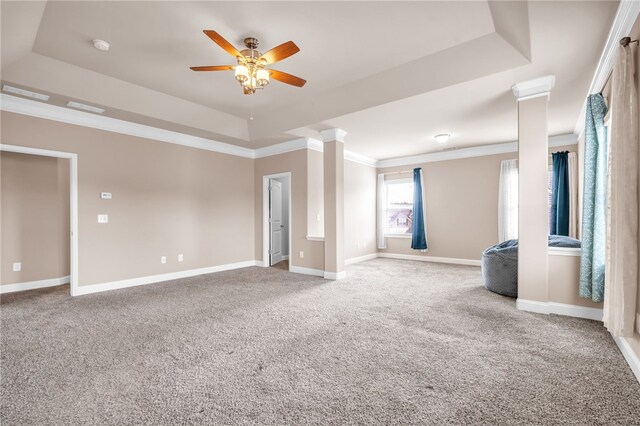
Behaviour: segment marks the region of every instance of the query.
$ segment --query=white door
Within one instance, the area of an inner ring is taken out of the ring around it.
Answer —
[[[282,229],[284,226],[282,223],[282,183],[278,181],[271,179],[269,184],[269,188],[270,226],[270,265],[276,264],[283,260],[282,257]]]

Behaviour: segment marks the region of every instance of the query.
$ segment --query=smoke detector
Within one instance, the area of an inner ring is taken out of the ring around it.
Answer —
[[[98,39],[94,39],[93,42],[94,47],[98,50],[106,52],[109,50],[110,46],[111,45],[107,42],[103,40]]]

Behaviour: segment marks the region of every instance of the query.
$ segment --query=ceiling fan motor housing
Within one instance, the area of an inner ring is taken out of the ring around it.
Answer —
[[[252,49],[257,49],[257,48],[259,44],[259,40],[256,38],[252,37],[248,37],[244,39],[244,43],[247,48]]]

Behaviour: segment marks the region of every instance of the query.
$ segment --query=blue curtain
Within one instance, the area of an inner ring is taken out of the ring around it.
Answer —
[[[413,201],[413,218],[412,239],[411,248],[418,250],[426,250],[427,246],[426,233],[424,217],[423,199],[422,180],[422,172],[421,168],[415,168],[413,171],[413,182],[414,186]]]
[[[556,235],[569,236],[569,183],[568,160],[568,151],[552,153],[553,166],[552,181],[552,197],[551,214],[550,235]]]
[[[585,137],[583,207],[582,242],[582,248],[580,272],[579,296],[590,299],[596,302],[602,301],[604,297],[605,245],[605,222],[607,147],[607,132],[604,123],[604,118],[607,112],[607,107],[601,93],[588,96],[585,123]]]

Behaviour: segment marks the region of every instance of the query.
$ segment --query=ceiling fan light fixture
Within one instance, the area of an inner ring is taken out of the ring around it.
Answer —
[[[265,86],[269,84],[269,78],[270,76],[268,71],[264,69],[260,69],[256,72],[256,76],[257,84],[260,86]]]
[[[437,143],[442,144],[447,143],[450,138],[451,135],[447,133],[441,133],[443,134],[438,134],[434,136],[434,139]]]
[[[236,80],[240,82],[242,84],[246,82],[249,78],[249,72],[247,67],[243,65],[237,65],[235,68],[235,76]]]

